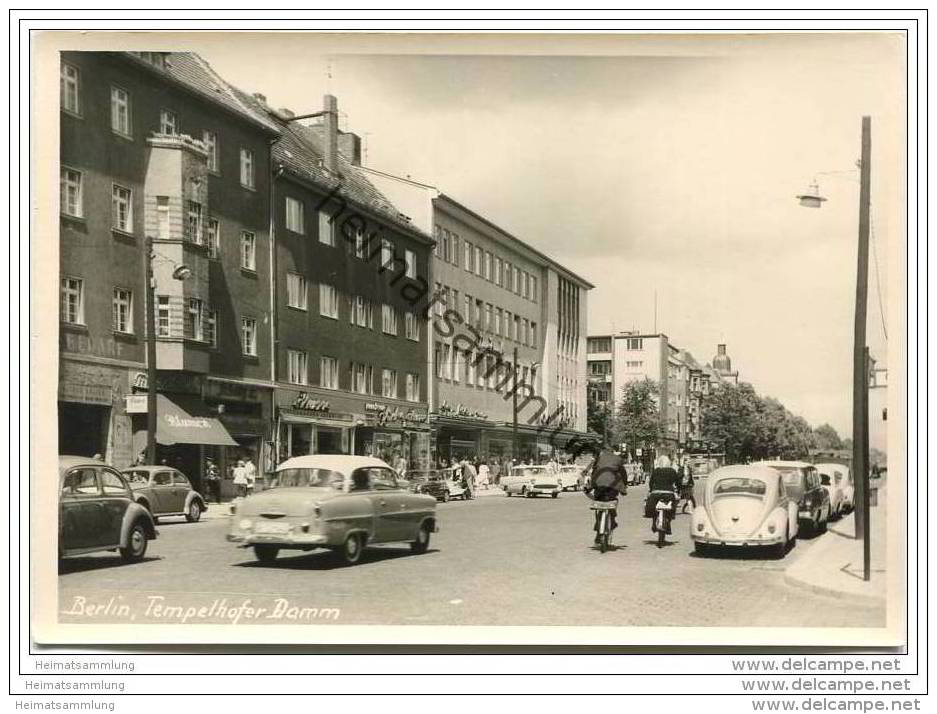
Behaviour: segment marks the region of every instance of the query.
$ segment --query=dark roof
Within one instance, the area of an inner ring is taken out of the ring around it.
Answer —
[[[280,139],[273,146],[273,161],[298,179],[311,183],[327,194],[338,188],[336,195],[364,210],[386,220],[390,223],[429,244],[434,244],[433,239],[410,221],[366,177],[364,173],[339,151],[337,175],[326,169],[324,163],[324,127],[317,125],[305,126],[296,121],[285,122],[275,112],[239,90],[235,90],[239,100],[251,106],[254,111],[265,111],[281,133]]]
[[[123,56],[138,65],[178,83],[209,101],[220,105],[228,110],[274,134],[279,132],[277,125],[268,118],[265,112],[260,111],[243,101],[237,90],[214,71],[207,61],[195,53],[185,52],[176,52],[166,53],[167,61],[164,68],[160,68],[143,59],[133,52],[123,52]]]

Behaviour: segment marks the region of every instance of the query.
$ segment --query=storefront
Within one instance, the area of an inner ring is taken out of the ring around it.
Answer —
[[[312,454],[351,454],[355,416],[351,411],[340,411],[337,398],[332,395],[328,398],[309,392],[277,388],[274,399],[276,408],[275,450],[277,464],[291,457]],[[347,409],[351,404],[343,404]]]
[[[109,463],[118,468],[129,466],[133,459],[131,421],[124,408],[124,396],[129,392],[131,371],[125,368],[63,358],[60,362],[58,400],[58,453],[92,457],[98,453]]]
[[[375,456],[396,467],[400,459],[404,459],[407,470],[425,470],[430,468],[430,434],[426,410],[403,408],[385,403],[368,402],[364,404],[365,415],[364,424],[359,424],[356,429],[355,446],[355,454]]]

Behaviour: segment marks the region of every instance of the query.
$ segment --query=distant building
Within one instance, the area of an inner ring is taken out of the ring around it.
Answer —
[[[570,438],[586,433],[586,381],[583,372],[586,361],[587,297],[592,284],[434,186],[367,169],[369,179],[422,229],[433,234],[437,243],[431,264],[431,284],[435,300],[431,341],[426,357],[433,375],[430,407],[436,460],[453,460],[466,456],[510,457],[512,447],[513,407],[512,403],[513,373],[517,375],[518,387],[519,458],[544,458]]]
[[[732,361],[726,351],[726,344],[717,344],[717,352],[712,361],[712,367],[717,373],[721,380],[734,384],[738,384],[739,371],[732,371]]]

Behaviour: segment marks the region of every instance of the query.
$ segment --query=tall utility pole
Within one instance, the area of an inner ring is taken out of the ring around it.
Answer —
[[[518,415],[517,400],[518,378],[518,350],[516,346],[513,350],[513,365],[514,383],[512,393],[512,412],[513,416],[512,437],[512,459],[518,460]]]
[[[157,405],[156,334],[155,277],[153,271],[153,237],[147,237],[145,251],[146,297],[146,352],[147,374],[147,427],[146,464],[156,464]]]
[[[864,566],[864,580],[870,580],[870,531],[869,527],[870,505],[869,483],[868,412],[869,369],[866,342],[868,263],[870,225],[871,121],[870,116],[864,116],[862,120],[861,141],[858,249],[854,337],[853,394],[853,469],[860,507],[856,513],[856,538],[863,538]]]

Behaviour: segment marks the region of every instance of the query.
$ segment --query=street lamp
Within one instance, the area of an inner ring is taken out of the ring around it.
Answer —
[[[146,240],[145,261],[146,289],[146,350],[147,372],[147,427],[146,464],[156,464],[157,399],[156,336],[156,282],[152,264],[156,258],[153,238],[148,236]],[[192,271],[187,265],[176,265],[172,273],[173,280],[184,280],[192,276]]]
[[[871,117],[863,116],[861,123],[861,157],[859,163],[860,177],[857,274],[854,328],[853,377],[853,471],[859,476],[856,480],[861,507],[856,513],[856,530],[855,537],[863,539],[864,581],[870,580],[870,536],[869,521],[870,515],[868,425],[868,349],[866,345],[867,295],[870,222],[871,134]],[[811,186],[812,191],[797,197],[803,206],[817,209],[824,200],[819,194],[817,183]]]

